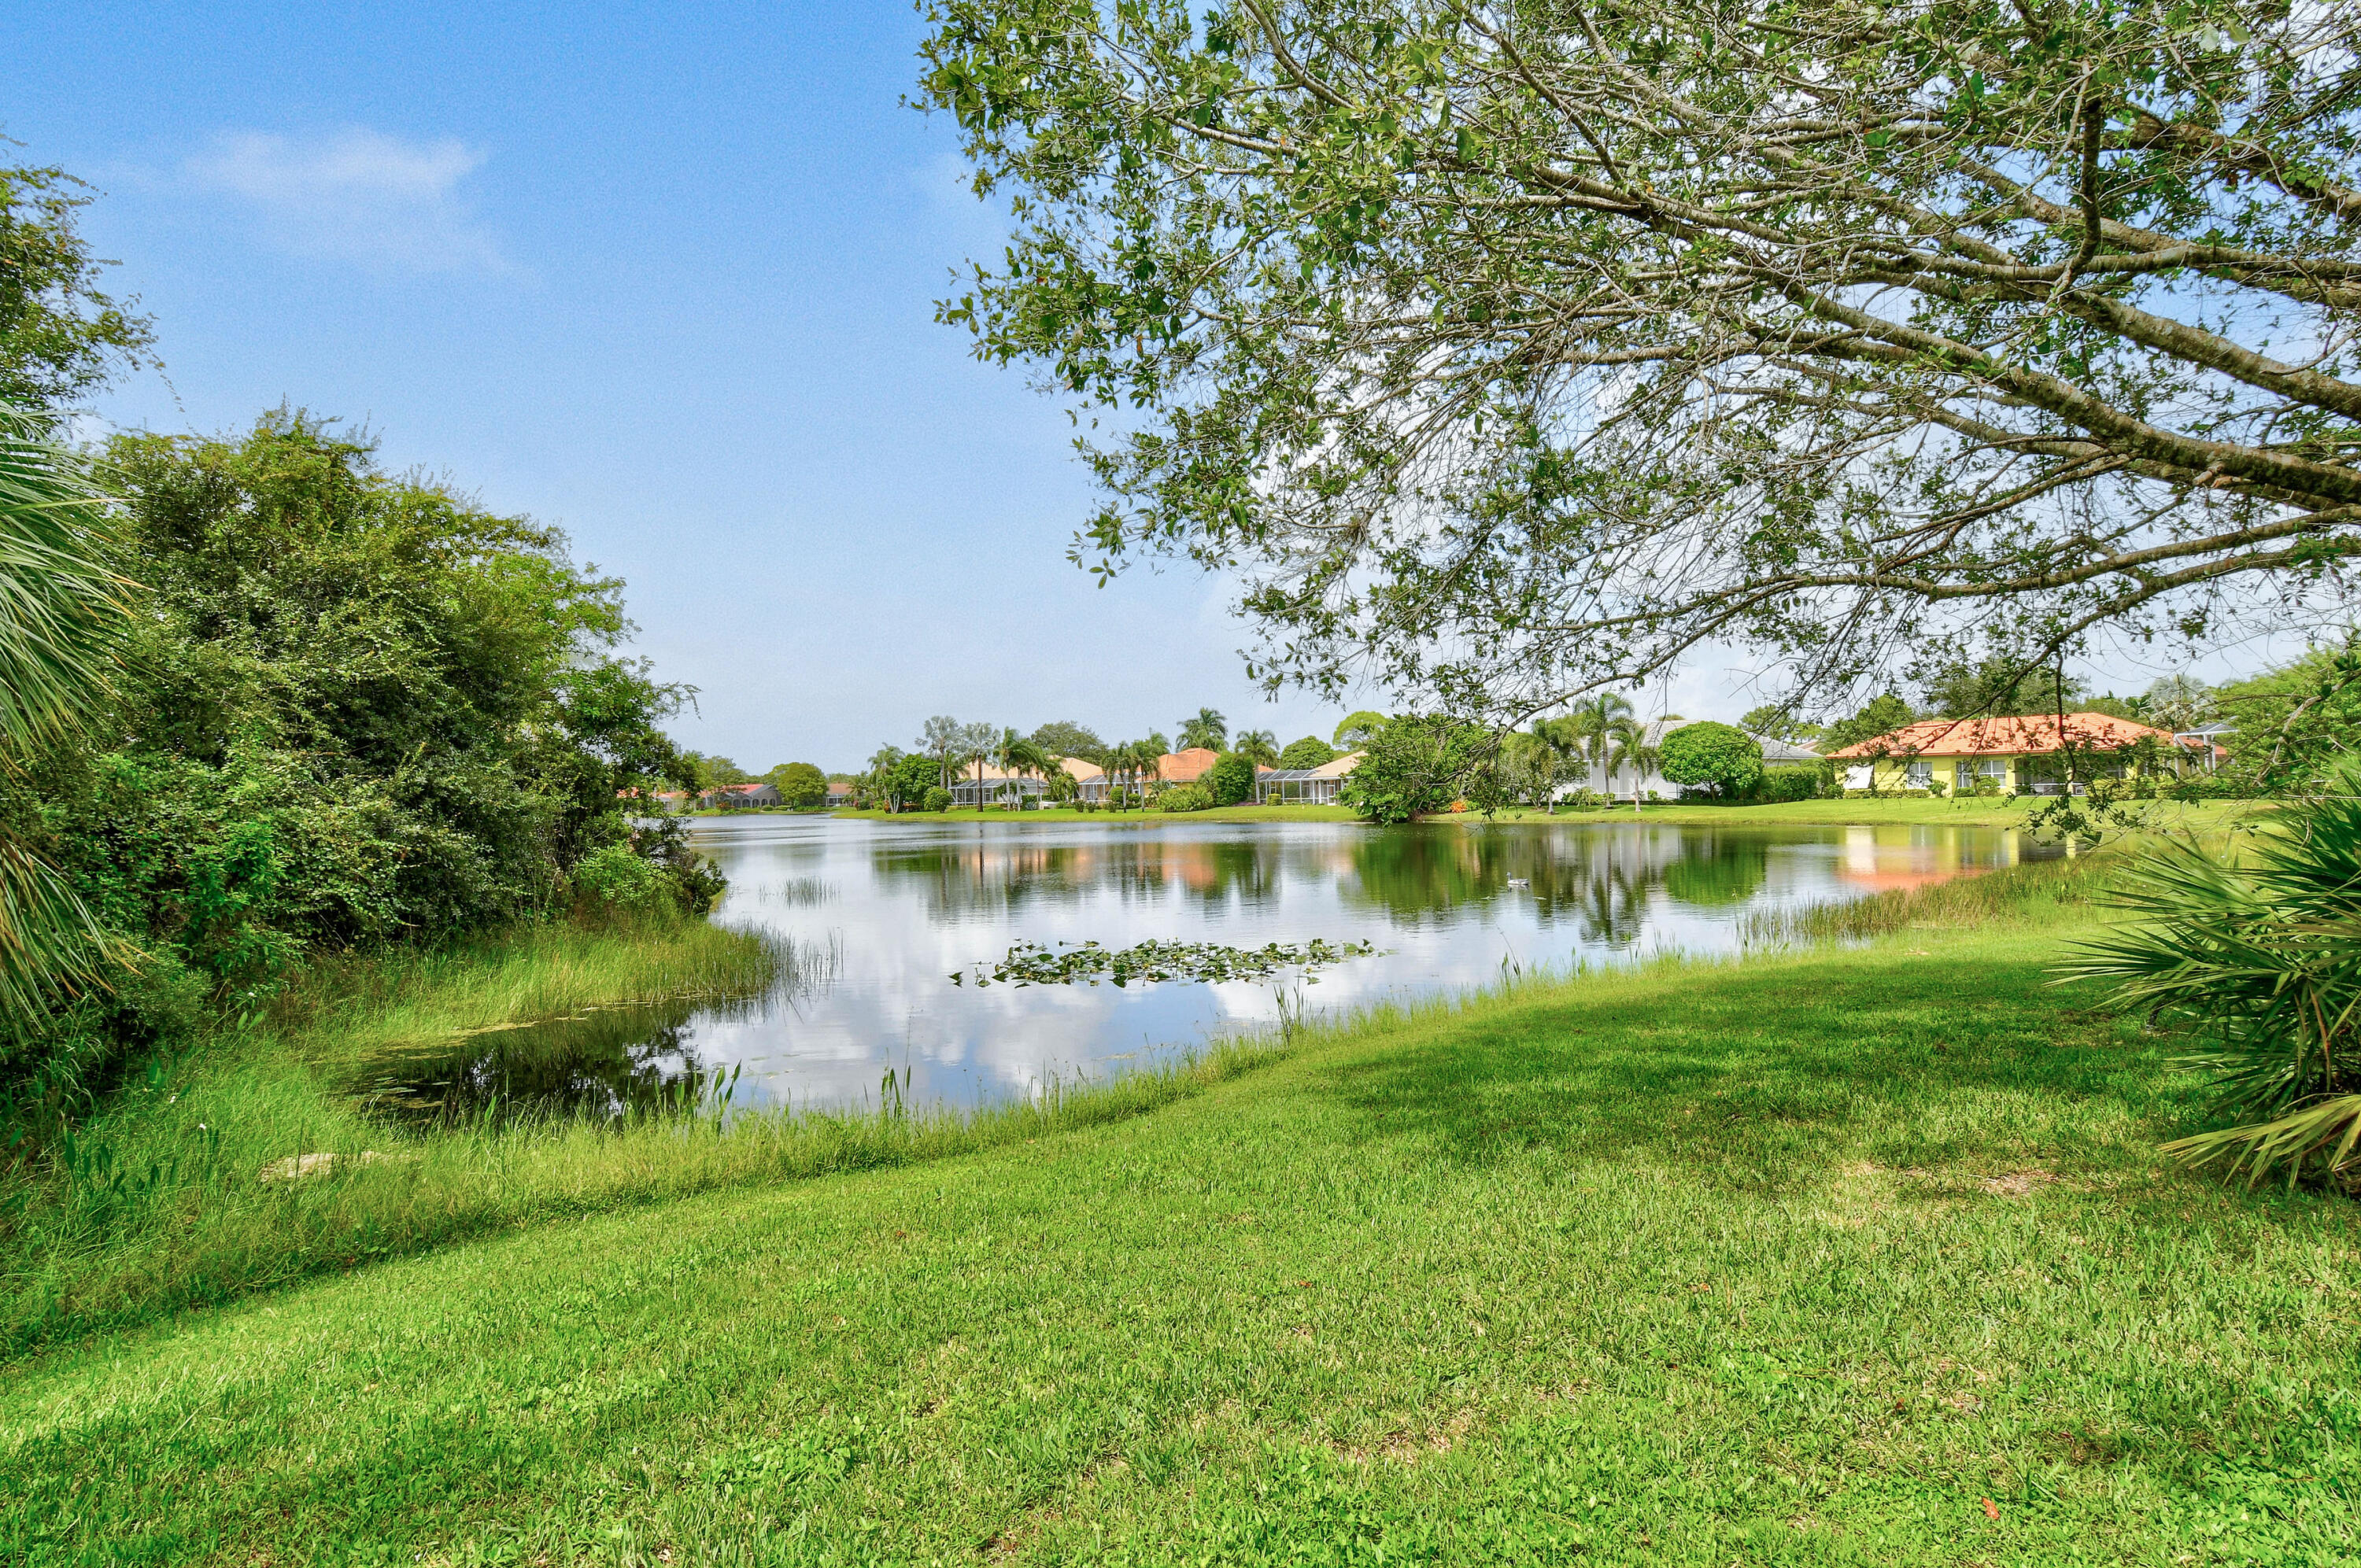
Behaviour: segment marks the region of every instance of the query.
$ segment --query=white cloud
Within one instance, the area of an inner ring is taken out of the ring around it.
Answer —
[[[371,269],[423,272],[516,272],[493,235],[477,217],[464,186],[485,162],[486,154],[452,137],[413,142],[364,127],[293,137],[255,131],[224,132],[183,163],[183,174],[195,190],[236,203],[256,216],[269,241],[297,254],[357,263]]]

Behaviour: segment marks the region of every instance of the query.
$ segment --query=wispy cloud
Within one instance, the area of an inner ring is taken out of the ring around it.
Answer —
[[[248,131],[221,133],[183,164],[183,176],[194,189],[247,208],[269,241],[297,254],[357,263],[371,269],[421,272],[517,272],[490,230],[476,216],[467,186],[487,155],[453,137],[412,142],[363,126],[302,136]]]

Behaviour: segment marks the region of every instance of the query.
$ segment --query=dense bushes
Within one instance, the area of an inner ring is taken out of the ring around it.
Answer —
[[[1765,804],[1784,804],[1817,798],[1828,791],[1823,766],[1814,764],[1764,769],[1754,789],[1752,798]]]
[[[1235,805],[1250,800],[1255,793],[1257,772],[1254,762],[1240,752],[1229,751],[1219,756],[1207,771],[1202,782],[1212,805],[1224,806]]]
[[[720,885],[669,828],[635,828],[619,808],[621,790],[650,789],[680,773],[678,754],[656,728],[685,696],[612,652],[628,629],[617,583],[577,569],[556,531],[485,512],[442,488],[379,473],[368,447],[302,416],[277,414],[237,443],[148,435],[119,439],[106,452],[135,626],[113,699],[80,740],[0,781],[13,811],[36,819],[46,853],[126,947],[112,996],[59,1006],[48,1027],[0,1052],[17,1062],[77,1058],[172,1026],[193,991],[224,999],[267,991],[308,951],[425,940],[568,910],[578,897],[607,905],[703,909]]]

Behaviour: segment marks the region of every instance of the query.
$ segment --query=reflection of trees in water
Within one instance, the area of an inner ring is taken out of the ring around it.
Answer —
[[[938,916],[1012,913],[1034,903],[1068,903],[1102,880],[1102,846],[1034,843],[997,834],[988,838],[898,840],[882,843],[872,851],[872,865],[881,885],[906,891],[916,888],[926,898],[930,914]]]
[[[873,863],[882,883],[923,891],[933,916],[1015,913],[1033,902],[1071,903],[1087,890],[1116,898],[1160,901],[1173,886],[1206,905],[1268,902],[1277,896],[1283,862],[1279,844],[1253,839],[1177,839],[1142,831],[1085,845],[1031,845],[1002,839],[884,844],[873,851]]]
[[[398,1055],[380,1064],[387,1069],[368,1094],[372,1107],[402,1120],[445,1125],[491,1112],[503,1117],[532,1116],[577,1117],[601,1121],[670,1112],[695,1103],[707,1092],[712,1074],[692,1050],[689,1018],[699,1009],[690,1003],[664,1007],[622,1009],[467,1037],[446,1053]]]
[[[1352,843],[1353,893],[1402,924],[1448,916],[1469,905],[1482,905],[1501,895],[1510,881],[1524,881],[1538,921],[1544,926],[1566,917],[1579,921],[1587,939],[1620,943],[1634,937],[1651,889],[1664,883],[1669,869],[1700,854],[1691,835],[1677,828],[1600,830],[1590,826],[1449,825],[1366,833]],[[1743,852],[1752,869],[1730,872],[1731,885],[1750,875],[1760,885],[1768,849],[1757,843]]]
[[[1730,835],[1708,830],[1691,833],[1684,841],[1680,856],[1664,868],[1664,885],[1671,896],[1694,905],[1717,906],[1742,903],[1753,897],[1763,886],[1769,872],[1769,844],[1757,837]]]

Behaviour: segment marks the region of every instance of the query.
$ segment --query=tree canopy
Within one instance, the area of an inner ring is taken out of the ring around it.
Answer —
[[[1107,744],[1094,730],[1078,722],[1068,720],[1054,720],[1039,726],[1029,737],[1034,743],[1053,757],[1071,757],[1103,764]]]
[[[1338,692],[1370,673],[1455,712],[1526,716],[1719,641],[1784,658],[1802,688],[1835,693],[1907,650],[1982,643],[2030,657],[2098,630],[2198,639],[2342,603],[2361,533],[2361,392],[2352,346],[2361,292],[2353,71],[2361,9],[2212,0],[2167,6],[1996,6],[1984,0],[1646,0],[1587,9],[1435,0],[1237,0],[1208,9],[1050,0],[931,0],[926,93],[961,125],[979,187],[1014,203],[1015,235],[939,311],[993,360],[1030,362],[1087,413],[1113,416],[1084,441],[1106,501],[1077,540],[1077,559],[1104,573],[1161,552],[1238,574],[1265,637],[1248,657],[1256,674]]]
[[[74,223],[76,211],[88,201],[79,182],[54,168],[0,168],[0,400],[27,411],[61,405],[103,385],[118,367],[145,358],[153,342],[148,320],[96,288],[104,263],[92,257]]]
[[[1731,726],[1711,721],[1689,723],[1664,735],[1658,749],[1658,769],[1664,777],[1682,785],[1709,789],[1725,798],[1748,795],[1760,782],[1763,773],[1763,747],[1754,738]]]
[[[1305,736],[1289,743],[1280,752],[1278,766],[1290,770],[1306,770],[1319,768],[1341,754],[1334,748],[1315,736]]]

